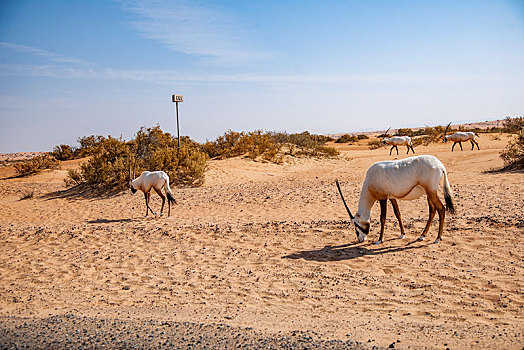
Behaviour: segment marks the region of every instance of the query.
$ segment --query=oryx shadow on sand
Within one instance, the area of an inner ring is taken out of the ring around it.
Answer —
[[[434,243],[428,242],[427,243],[416,240],[401,246],[384,246],[384,242],[380,245],[376,245],[373,243],[363,244],[357,243],[353,243],[336,246],[326,246],[322,249],[301,251],[284,256],[281,258],[290,259],[303,259],[312,261],[323,262],[337,261],[357,259],[366,256],[372,256],[379,255],[423,248],[433,244]],[[413,244],[415,243],[423,243],[421,244]]]

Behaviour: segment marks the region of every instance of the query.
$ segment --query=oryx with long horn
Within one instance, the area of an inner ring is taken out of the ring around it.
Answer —
[[[424,240],[437,211],[439,215],[439,224],[438,235],[435,243],[439,242],[442,237],[446,210],[454,213],[454,206],[451,196],[451,191],[445,167],[436,157],[428,155],[421,155],[400,160],[376,162],[367,171],[360,195],[358,210],[355,215],[352,214],[343,196],[338,179],[336,183],[346,209],[356,230],[358,241],[363,242],[369,233],[370,225],[371,210],[375,202],[379,200],[381,211],[380,221],[381,225],[380,237],[376,244],[382,243],[386,218],[387,201],[390,200],[401,231],[401,239],[405,235],[397,200],[414,200],[426,193],[429,209],[429,218],[425,228],[418,240]],[[444,193],[445,207],[437,195],[439,184],[444,177]]]
[[[135,158],[132,176],[130,167],[130,179],[129,184],[131,192],[134,194],[139,190],[143,192],[145,196],[146,208],[146,217],[149,211],[156,216],[157,214],[150,208],[149,203],[151,195],[151,190],[154,189],[156,193],[162,198],[162,204],[160,212],[160,216],[162,214],[166,198],[167,196],[168,204],[168,216],[170,216],[170,204],[172,203],[176,204],[176,201],[171,191],[169,184],[169,177],[164,171],[152,171],[154,172],[146,171],[142,172],[140,176],[134,179],[136,166],[136,155]],[[161,192],[164,187],[165,188],[166,196]],[[138,152],[138,146],[137,148],[137,154]]]
[[[475,145],[477,146],[478,150],[480,150],[479,146],[476,140],[475,141],[475,137],[479,137],[479,135],[473,132],[454,132],[456,133],[450,135],[446,135],[448,129],[451,124],[451,121],[447,126],[445,130],[443,141],[444,142],[451,141],[455,142],[454,143],[452,147],[452,153],[456,144],[458,143],[461,149],[461,151],[463,151],[462,144],[460,143],[470,141],[472,146],[472,150],[473,150]]]
[[[389,138],[385,138],[382,140],[382,144],[387,144],[392,146],[390,150],[390,156],[394,147],[396,150],[398,156],[398,153],[399,155],[398,146],[405,145],[407,146],[407,153],[405,154],[409,154],[410,148],[414,155],[414,152],[415,154],[413,147],[411,139],[409,136],[394,136]],[[387,131],[382,135],[387,135],[387,133],[391,128],[391,127],[387,129]]]

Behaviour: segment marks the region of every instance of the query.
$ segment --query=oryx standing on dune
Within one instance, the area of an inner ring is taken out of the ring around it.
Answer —
[[[458,143],[461,149],[461,151],[463,151],[462,144],[460,143],[470,141],[472,146],[472,150],[473,150],[475,145],[477,146],[478,150],[480,150],[479,146],[475,139],[475,137],[479,137],[477,133],[471,132],[455,132],[454,134],[450,135],[446,135],[448,129],[451,123],[449,123],[445,130],[443,141],[444,142],[451,141],[455,142],[454,143],[452,147],[452,153],[456,144]]]
[[[358,241],[363,242],[369,233],[371,212],[372,207],[377,200],[380,202],[381,214],[381,227],[380,236],[376,244],[382,243],[386,218],[387,200],[390,200],[399,223],[401,232],[400,238],[404,238],[404,232],[397,200],[413,200],[426,193],[429,209],[429,218],[425,228],[418,240],[424,240],[437,211],[439,215],[439,225],[438,236],[434,243],[439,243],[442,236],[446,209],[454,214],[454,207],[451,196],[451,191],[445,167],[436,157],[428,155],[421,155],[400,160],[376,162],[367,171],[361,192],[357,214],[353,216],[343,196],[337,179],[336,183],[346,209],[355,227]],[[444,197],[446,206],[443,205],[437,194],[439,183],[444,177]]]
[[[137,190],[141,190],[145,194],[146,208],[146,217],[148,214],[149,209],[153,215],[158,215],[150,208],[149,204],[152,188],[162,198],[162,206],[159,214],[162,215],[165,202],[167,196],[168,204],[168,216],[170,216],[170,203],[177,203],[172,194],[169,184],[169,177],[164,171],[156,171],[152,172],[148,171],[144,171],[139,177],[133,180],[130,180],[129,185],[133,195]],[[162,193],[162,188],[165,188],[166,196]],[[133,178],[134,176],[134,169],[133,171]]]

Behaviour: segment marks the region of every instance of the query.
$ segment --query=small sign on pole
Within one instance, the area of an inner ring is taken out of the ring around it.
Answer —
[[[180,136],[179,127],[178,108],[178,104],[179,102],[183,102],[183,95],[173,94],[172,97],[172,102],[176,103],[176,110],[177,126],[178,144],[178,148],[180,148]]]
[[[183,95],[178,95],[174,94],[173,96],[172,94],[172,102],[183,102]]]

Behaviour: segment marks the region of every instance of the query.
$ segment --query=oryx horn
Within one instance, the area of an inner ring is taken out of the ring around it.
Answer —
[[[341,197],[344,205],[349,215],[352,220],[354,219],[354,217],[351,212],[343,196],[338,179],[335,180],[336,184]]]
[[[451,125],[451,121],[447,126],[445,130],[444,136],[446,136],[447,131],[450,125]]]

